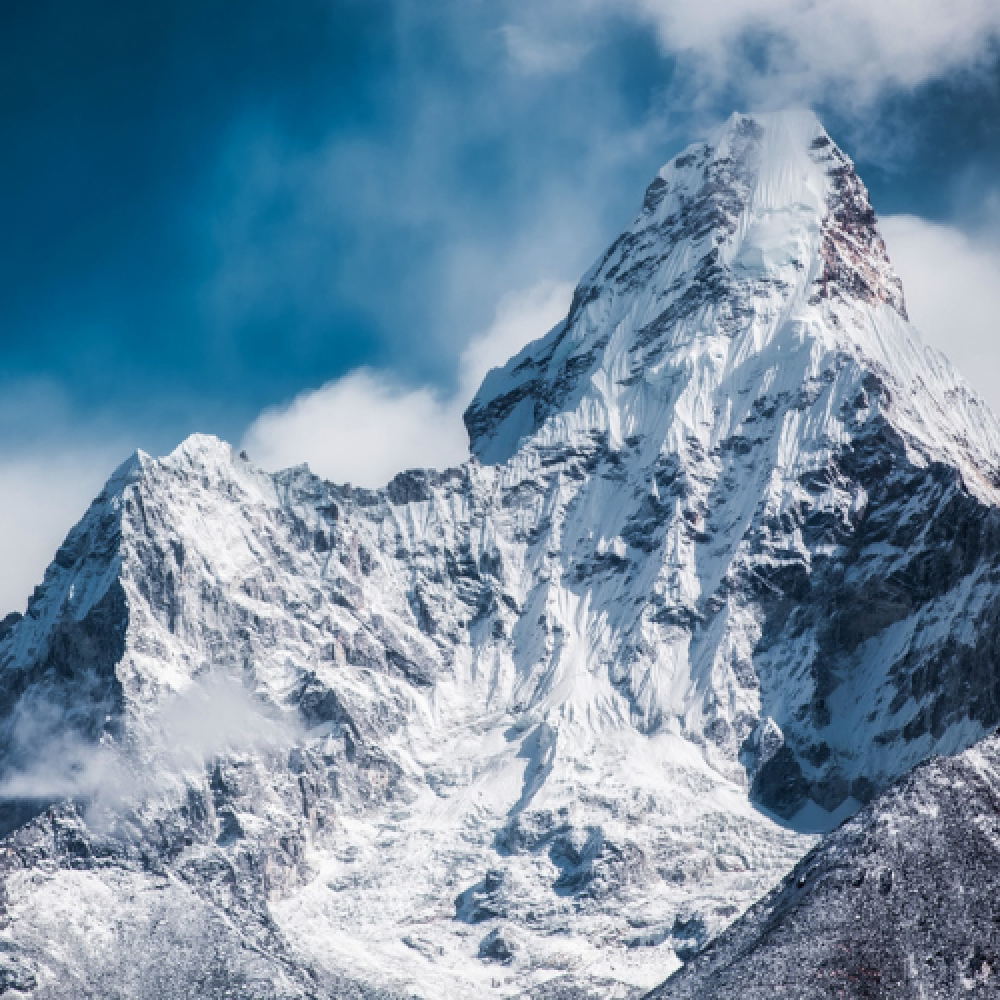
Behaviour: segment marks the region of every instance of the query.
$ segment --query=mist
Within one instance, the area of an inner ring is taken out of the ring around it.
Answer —
[[[96,741],[81,736],[76,717],[54,703],[22,700],[8,724],[8,758],[17,762],[0,776],[0,801],[53,801],[72,798],[96,812],[118,812],[139,806],[144,799],[168,792],[188,780],[199,781],[212,760],[222,756],[262,752],[291,746],[303,733],[295,713],[282,710],[257,697],[235,678],[207,673],[191,682],[183,691],[168,695],[135,722],[124,740],[118,741],[105,734]]]

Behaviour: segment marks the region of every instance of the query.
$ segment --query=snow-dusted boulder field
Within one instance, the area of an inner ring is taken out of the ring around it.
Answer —
[[[164,459],[138,454],[119,469],[60,549],[22,619],[0,625],[0,792],[2,796],[0,987],[36,997],[634,997],[660,983],[780,880],[826,833],[931,754],[962,752],[1000,722],[1000,425],[986,406],[912,327],[861,179],[812,114],[734,115],[716,136],[671,160],[648,187],[640,213],[580,283],[566,320],[488,377],[466,413],[473,457],[459,469],[404,471],[378,492],[325,482],[301,467],[270,476],[217,439],[196,435]]]

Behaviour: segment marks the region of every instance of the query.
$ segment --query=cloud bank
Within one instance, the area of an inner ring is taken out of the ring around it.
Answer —
[[[11,755],[0,777],[0,800],[51,800],[67,797],[87,799],[93,807],[116,810],[169,788],[181,774],[197,774],[216,757],[291,745],[302,733],[296,717],[254,697],[238,679],[209,674],[196,678],[183,690],[167,696],[142,721],[144,736],[138,744],[120,745],[110,741],[92,742],[83,738],[54,703],[21,702],[9,722]]]
[[[885,89],[911,89],[956,71],[975,70],[996,54],[996,44],[1000,34],[1000,6],[993,0],[760,0],[720,0],[714,3],[678,3],[674,0],[631,0],[631,10],[653,27],[664,51],[686,60],[702,87],[707,83],[743,93],[752,100],[773,104],[799,100],[822,100],[834,104],[867,103]]]
[[[911,321],[921,330],[926,340],[946,354],[958,370],[996,412],[1000,413],[1000,269],[1000,246],[969,235],[953,227],[911,216],[895,216],[883,219],[880,224],[893,265],[903,281]]]
[[[461,416],[488,370],[504,363],[530,341],[542,335],[566,315],[573,287],[566,283],[544,281],[522,292],[505,296],[498,305],[492,327],[472,339],[461,356],[457,389],[448,395],[431,388],[405,388],[386,374],[369,369],[353,372],[314,391],[301,394],[285,406],[265,410],[247,429],[242,442],[254,461],[271,470],[305,463],[327,479],[368,487],[382,486],[395,474],[407,468],[453,466],[468,458],[468,440]]]

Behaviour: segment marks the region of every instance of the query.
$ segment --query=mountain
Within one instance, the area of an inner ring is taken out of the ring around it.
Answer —
[[[727,1000],[735,996],[749,1000],[786,995],[802,1000],[850,997],[992,998],[1000,995],[1000,825],[1000,740],[993,736],[955,758],[935,758],[901,780],[804,858],[777,888],[648,998],[666,1000]]]
[[[0,978],[33,997],[637,996],[679,967],[791,869],[829,831],[929,755],[966,749],[1000,721],[998,677],[1000,425],[985,405],[911,327],[862,181],[812,114],[734,115],[714,138],[672,159],[648,187],[640,213],[580,283],[566,320],[486,379],[466,414],[473,457],[459,469],[404,471],[380,491],[329,484],[302,467],[268,475],[217,439],[195,435],[162,460],[139,454],[119,469],[57,553],[22,620],[5,620],[0,647],[0,791],[5,832]]]

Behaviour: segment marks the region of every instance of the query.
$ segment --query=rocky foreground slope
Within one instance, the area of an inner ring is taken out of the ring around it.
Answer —
[[[825,1000],[832,997],[941,1000],[962,997],[978,1000],[1000,996],[1000,740],[995,736],[954,758],[939,758],[916,769],[809,853],[771,894],[649,996],[649,1000],[754,1000],[786,996],[798,1000]]]
[[[1000,617],[1000,427],[991,412],[911,327],[862,182],[812,114],[734,116],[710,142],[694,146],[660,170],[636,219],[581,282],[566,320],[487,378],[466,416],[474,458],[456,470],[404,472],[378,492],[325,483],[303,467],[269,476],[216,439],[196,435],[163,460],[139,454],[121,467],[58,552],[21,621],[5,621],[0,638],[0,791],[5,832],[0,952],[9,988],[39,997],[335,997],[634,996],[662,981],[786,873],[830,829],[931,753],[962,751],[1000,721],[996,647]]]

